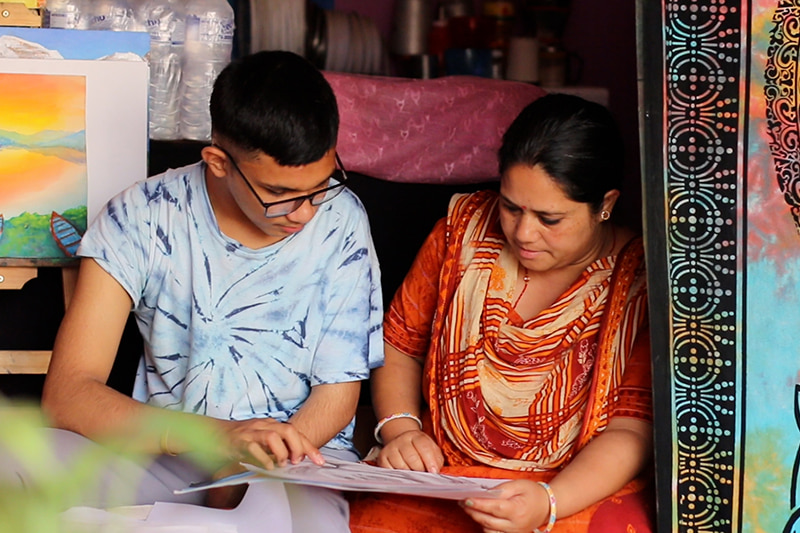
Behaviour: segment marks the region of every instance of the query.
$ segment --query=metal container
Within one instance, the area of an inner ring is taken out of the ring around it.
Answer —
[[[474,15],[474,3],[470,0],[444,0],[439,3],[438,9],[441,18],[446,18],[468,16]]]
[[[390,42],[390,49],[392,53],[403,56],[428,54],[428,39],[432,21],[432,8],[429,0],[396,0],[395,5],[392,30]]]

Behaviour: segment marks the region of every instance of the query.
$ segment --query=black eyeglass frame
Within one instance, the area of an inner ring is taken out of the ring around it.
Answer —
[[[344,188],[348,179],[345,169],[337,152],[334,153],[336,163],[338,167],[328,179],[332,179],[338,182],[336,184],[319,190],[312,193],[274,202],[264,202],[249,180],[241,170],[233,156],[224,148],[216,144],[212,145],[222,151],[231,162],[237,172],[242,178],[255,197],[264,209],[264,218],[277,218],[291,214],[301,207],[305,201],[309,201],[312,206],[318,206],[336,197]],[[285,204],[294,203],[294,208],[286,212],[277,214],[269,214],[269,209],[277,205]],[[328,197],[327,193],[336,190],[340,190],[332,196]],[[341,172],[341,179],[335,177],[336,171]],[[323,198],[315,202],[315,198]]]

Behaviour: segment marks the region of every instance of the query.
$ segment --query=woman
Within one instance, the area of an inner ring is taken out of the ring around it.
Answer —
[[[525,532],[538,531],[646,531],[652,526],[647,468],[652,451],[649,340],[642,240],[609,220],[619,195],[622,176],[622,139],[606,108],[569,95],[547,95],[527,106],[507,130],[499,153],[500,191],[454,196],[446,219],[440,220],[424,244],[385,318],[386,364],[372,376],[373,403],[379,422],[374,433],[383,446],[377,459],[379,466],[478,477],[508,478],[498,499],[476,498],[459,502],[387,495],[358,495],[351,500],[351,528],[355,533],[377,531],[425,532],[444,531]]]

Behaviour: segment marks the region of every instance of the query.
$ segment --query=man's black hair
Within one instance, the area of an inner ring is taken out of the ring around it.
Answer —
[[[318,69],[299,55],[285,51],[263,51],[234,60],[222,71],[215,82],[210,103],[213,137],[224,140],[245,151],[261,151],[275,159],[281,166],[297,166],[318,161],[336,144],[339,122],[338,108],[333,90]]]

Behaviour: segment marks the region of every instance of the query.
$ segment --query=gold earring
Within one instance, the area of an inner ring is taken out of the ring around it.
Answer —
[[[602,221],[608,221],[610,218],[610,212],[606,210],[603,210],[601,213],[600,217]]]

